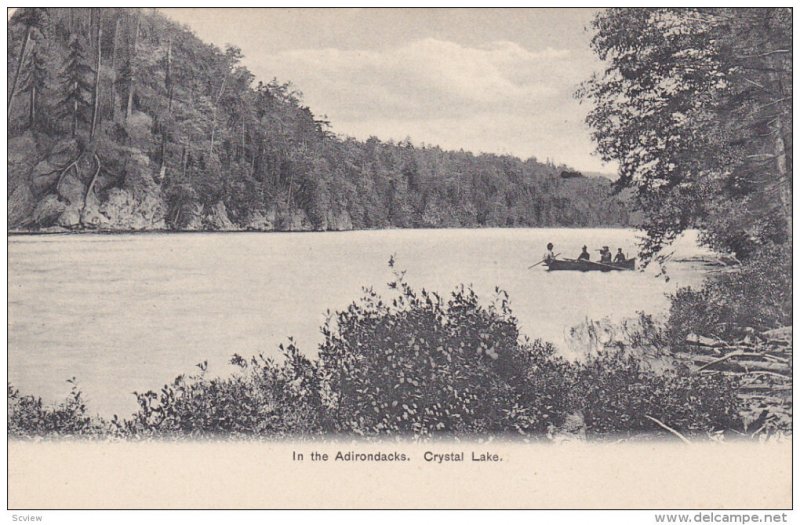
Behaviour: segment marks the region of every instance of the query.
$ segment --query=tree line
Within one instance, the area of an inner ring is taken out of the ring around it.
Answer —
[[[41,166],[19,172],[10,164],[9,196],[20,186],[33,196],[20,200],[10,226],[46,227],[57,218],[36,208],[45,199],[81,210],[77,228],[97,226],[91,209],[100,209],[114,189],[124,189],[135,203],[152,194],[160,200],[164,227],[177,230],[218,227],[208,221],[210,211],[221,208],[234,229],[332,229],[409,227],[554,226],[630,225],[638,219],[629,210],[629,195],[613,195],[607,179],[577,176],[568,167],[508,156],[443,150],[436,146],[416,145],[409,140],[385,142],[373,137],[365,141],[335,135],[326,119],[313,115],[292,83],[258,81],[242,63],[242,50],[232,45],[223,50],[199,40],[187,27],[179,26],[154,10],[111,8],[33,8],[16,10],[9,23],[8,102],[9,139],[27,139],[27,146],[12,147],[12,153],[34,157],[32,164],[47,162],[53,176],[44,178]]]

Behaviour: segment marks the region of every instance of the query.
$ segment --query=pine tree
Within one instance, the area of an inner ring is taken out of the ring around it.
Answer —
[[[89,125],[91,117],[91,105],[90,100],[93,87],[88,79],[95,72],[86,62],[84,47],[78,34],[73,34],[70,38],[66,60],[61,72],[62,85],[65,94],[58,106],[58,113],[61,118],[69,117],[71,134],[74,138],[77,132],[79,121]]]
[[[46,24],[46,15],[44,10],[40,8],[25,8],[14,18],[25,26],[25,32],[17,60],[17,66],[9,92],[7,106],[7,116],[10,117],[13,105],[15,95],[16,95],[23,66],[26,56],[26,51],[34,41],[34,35],[36,31]]]
[[[26,78],[24,80],[21,91],[28,93],[29,103],[29,121],[28,125],[31,130],[36,129],[37,111],[38,107],[41,103],[42,94],[47,87],[49,74],[46,62],[46,57],[45,52],[41,45],[33,47],[30,55]]]

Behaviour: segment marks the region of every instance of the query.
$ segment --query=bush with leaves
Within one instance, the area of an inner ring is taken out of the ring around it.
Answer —
[[[680,367],[650,367],[648,357],[640,351],[605,351],[582,362],[569,362],[555,355],[554,348],[549,343],[522,341],[505,292],[496,289],[497,298],[491,306],[482,307],[472,289],[456,289],[447,303],[435,293],[414,291],[403,279],[403,274],[398,272],[390,287],[398,289],[400,295],[387,304],[370,289],[361,303],[354,303],[324,327],[325,341],[320,350],[319,367],[327,410],[326,431],[364,435],[397,434],[516,434],[535,436],[562,425],[571,414],[583,413],[587,430],[595,434],[653,431],[663,432],[648,415],[688,435],[740,427],[734,386],[723,376],[697,376]]]
[[[760,251],[738,269],[712,276],[699,289],[687,288],[679,289],[671,298],[671,306],[666,329],[667,338],[675,349],[682,348],[689,333],[725,339],[743,336],[748,328],[762,330],[792,325],[792,296],[790,284],[792,280],[792,257],[790,245],[781,245]]]
[[[521,343],[516,320],[508,309],[508,296],[499,289],[497,301],[488,307],[481,306],[473,290],[461,287],[446,301],[436,293],[412,290],[399,273],[390,286],[399,290],[399,295],[387,304],[370,289],[362,301],[337,314],[335,325],[330,320],[323,329],[325,340],[320,349],[319,370],[327,409],[325,422],[327,431],[370,435],[407,433],[424,436],[434,434],[541,433],[564,412],[560,393],[568,387],[568,363],[555,356],[552,345],[539,341]]]
[[[686,435],[741,428],[735,384],[721,375],[695,375],[677,365],[652,367],[647,353],[634,349],[601,351],[578,363],[557,356],[552,344],[522,338],[505,292],[496,288],[495,301],[485,307],[471,288],[459,287],[446,300],[434,292],[414,290],[404,279],[404,272],[395,271],[395,279],[388,285],[397,292],[388,302],[369,288],[362,299],[328,318],[322,329],[324,340],[315,359],[303,355],[293,342],[281,349],[283,359],[232,357],[239,370],[226,378],[208,378],[206,363],[200,363],[200,374],[177,378],[159,392],[136,393],[139,409],[128,420],[115,417],[108,426],[88,418],[77,389],[66,403],[51,409],[9,387],[9,435],[84,434],[100,429],[123,437],[216,436],[309,437],[319,435],[354,435],[370,437],[409,435],[417,437],[445,436],[516,435],[540,437],[565,425],[565,421],[581,419],[587,432],[594,435],[664,431],[651,417]]]
[[[82,395],[74,379],[69,380],[72,386],[69,396],[61,403],[54,406],[45,406],[40,398],[29,395],[24,395],[11,385],[7,385],[8,429],[8,435],[15,438],[28,437],[80,436],[85,437],[97,436],[106,434],[108,428],[103,420],[89,416]]]
[[[152,391],[135,394],[140,408],[129,420],[121,420],[115,416],[112,423],[117,433],[128,436],[163,436],[177,435],[198,437],[219,435],[228,437],[247,436],[298,437],[319,432],[319,387],[317,383],[314,363],[302,355],[293,343],[281,348],[284,358],[282,364],[261,355],[247,360],[235,354],[231,361],[241,371],[227,378],[207,378],[207,362],[199,364],[200,373],[192,376],[179,376],[170,384],[164,386],[158,394]]]
[[[576,409],[583,414],[588,434],[614,434],[659,431],[652,417],[685,434],[693,434],[741,428],[735,383],[724,375],[697,375],[683,365],[657,371],[633,353],[621,350],[613,350],[590,357],[586,362],[577,365],[575,388],[571,393]]]

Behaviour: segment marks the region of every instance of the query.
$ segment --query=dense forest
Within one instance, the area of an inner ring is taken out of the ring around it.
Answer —
[[[242,51],[234,46],[221,50],[198,39],[189,29],[174,23],[154,10],[69,8],[17,9],[8,25],[8,215],[10,230],[78,229],[129,230],[333,230],[400,227],[562,226],[631,225],[637,217],[629,211],[628,194],[614,194],[608,179],[583,176],[568,167],[508,156],[450,151],[405,141],[357,140],[332,134],[328,122],[313,115],[291,83],[259,82],[241,63]]]

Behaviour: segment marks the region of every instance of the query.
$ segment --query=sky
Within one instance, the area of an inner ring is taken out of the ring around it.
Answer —
[[[304,95],[303,100],[317,116],[327,115],[333,132],[362,139],[375,136],[383,140],[411,138],[414,145],[424,143],[449,149],[511,154],[563,163],[583,171],[614,173],[615,166],[605,164],[596,156],[584,118],[589,107],[572,97],[579,84],[602,66],[589,49],[592,9],[179,9],[160,9],[163,14],[190,27],[203,40],[222,47],[229,43],[241,48],[245,56],[243,63],[261,80],[291,81]]]

